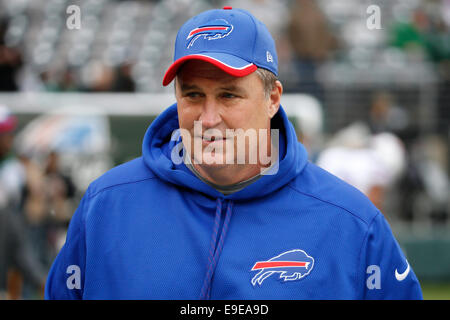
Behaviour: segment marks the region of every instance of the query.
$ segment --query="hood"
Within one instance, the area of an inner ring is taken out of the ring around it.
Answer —
[[[171,159],[171,151],[181,142],[171,140],[173,133],[179,128],[177,108],[177,104],[173,104],[159,115],[152,123],[149,127],[144,137],[142,150],[144,162],[151,171],[158,177],[164,181],[174,184],[187,189],[194,190],[205,194],[210,197],[234,200],[254,199],[260,197],[262,197],[275,191],[288,183],[298,175],[303,169],[307,162],[307,153],[302,144],[298,142],[294,128],[290,122],[282,106],[272,120],[271,125],[271,129],[279,129],[280,142],[279,157],[279,165],[277,173],[272,175],[264,175],[258,180],[241,190],[232,194],[226,196],[219,192],[196,177],[183,163],[179,164],[175,164]]]

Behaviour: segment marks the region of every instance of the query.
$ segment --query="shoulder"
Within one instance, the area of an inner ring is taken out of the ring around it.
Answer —
[[[364,194],[354,187],[325,170],[310,162],[308,162],[301,174],[290,183],[290,187],[300,194],[309,198],[314,201],[318,201],[326,204],[333,208],[350,215],[364,223],[368,227],[379,211]]]
[[[109,170],[95,180],[89,185],[88,192],[89,197],[92,197],[105,190],[128,184],[134,184],[150,180],[157,178],[145,164],[142,157],[139,157],[117,166]]]

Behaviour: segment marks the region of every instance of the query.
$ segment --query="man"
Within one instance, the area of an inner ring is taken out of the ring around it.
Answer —
[[[0,299],[8,298],[11,299],[17,299],[21,297],[21,287],[23,276],[27,282],[39,290],[40,296],[43,296],[46,273],[44,269],[33,253],[30,244],[26,235],[27,229],[20,213],[20,205],[23,200],[22,195],[26,182],[26,176],[25,171],[19,160],[13,155],[12,150],[14,138],[14,133],[17,123],[17,119],[6,106],[0,105]]]
[[[371,134],[369,127],[365,124],[360,122],[356,122],[340,130],[329,140],[328,145],[318,156],[315,163],[319,166],[353,186],[366,195],[375,206],[381,211],[383,211],[386,198],[386,191],[396,183],[404,170],[406,157],[404,145],[400,139],[391,133],[385,132],[375,134]]]
[[[10,206],[18,209],[21,201],[22,193],[26,181],[25,170],[19,161],[12,153],[14,138],[14,131],[16,127],[16,117],[10,112],[9,108],[3,105],[0,105],[0,207]]]
[[[167,85],[175,78],[175,94],[177,103],[165,110],[150,126],[144,138],[142,156],[109,171],[90,185],[71,221],[66,242],[51,268],[46,287],[46,299],[422,299],[420,286],[381,213],[358,191],[330,174],[308,162],[305,149],[297,140],[294,130],[280,104],[282,85],[277,79],[277,57],[274,42],[264,25],[246,11],[226,7],[201,13],[184,24],[177,34],[174,62],[164,76],[163,84]]]
[[[30,244],[26,235],[26,228],[18,215],[5,207],[0,207],[0,300],[5,299],[18,299],[22,298],[21,288],[23,278],[31,285],[39,290],[37,293],[41,299],[44,295],[44,289],[46,273],[40,262],[33,253]]]

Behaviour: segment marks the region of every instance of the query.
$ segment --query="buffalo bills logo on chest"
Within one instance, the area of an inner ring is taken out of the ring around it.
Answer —
[[[214,40],[223,38],[229,35],[233,31],[233,26],[223,19],[216,19],[200,26],[190,31],[186,39],[188,41],[187,48],[189,48],[193,45],[195,41],[201,37],[207,40]]]
[[[279,279],[284,282],[298,280],[302,279],[310,273],[314,265],[314,258],[308,255],[305,251],[299,249],[295,249],[290,251],[285,252],[266,261],[260,261],[256,262],[251,271],[259,271],[251,280],[252,285],[262,285],[263,281],[274,274],[279,274]]]

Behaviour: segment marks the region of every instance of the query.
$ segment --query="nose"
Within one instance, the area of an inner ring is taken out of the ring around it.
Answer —
[[[220,108],[218,104],[215,100],[216,99],[210,98],[209,97],[205,99],[203,107],[202,106],[202,111],[198,120],[202,122],[202,126],[205,128],[213,128],[220,124],[222,120],[220,114]]]

